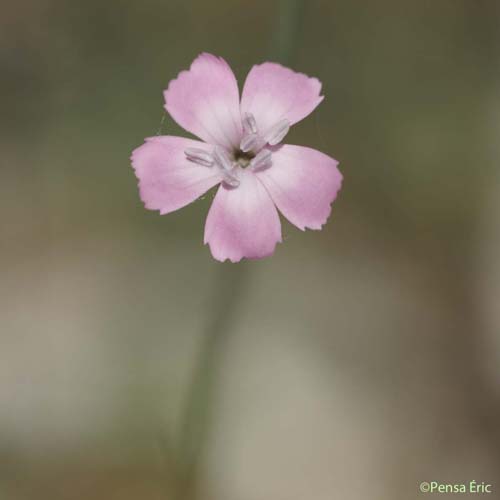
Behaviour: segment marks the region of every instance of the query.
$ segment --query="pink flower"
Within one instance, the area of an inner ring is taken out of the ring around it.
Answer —
[[[306,228],[320,229],[330,215],[331,206],[341,185],[342,176],[337,168],[338,161],[314,149],[281,143],[291,126],[310,114],[323,99],[320,95],[321,83],[317,80],[274,63],[267,62],[253,67],[247,77],[240,100],[236,78],[224,59],[205,53],[196,58],[188,71],[182,71],[164,92],[166,110],[178,124],[202,140],[170,136],[151,137],[132,153],[132,162],[139,181],[140,196],[146,207],[164,214],[174,211],[192,202],[216,185],[220,184],[206,219],[204,242],[209,245],[214,259],[237,262],[244,258],[257,259],[271,255],[281,238],[281,226],[277,209],[293,224],[302,230]]]

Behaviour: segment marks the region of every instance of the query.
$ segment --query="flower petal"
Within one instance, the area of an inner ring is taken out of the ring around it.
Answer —
[[[267,62],[260,65],[253,66],[246,79],[242,95],[241,108],[242,114],[251,113],[255,118],[260,131],[264,133],[279,121],[285,119],[294,124],[310,114],[322,100],[324,96],[320,96],[321,84],[317,78],[311,78],[304,74],[295,72],[276,63]]]
[[[184,152],[186,148],[196,148],[210,151],[211,147],[205,143],[185,138],[169,136],[159,136],[157,137],[147,138],[145,143],[133,151],[131,159],[139,184],[140,196],[146,208],[153,210],[159,210],[162,215],[176,210],[192,202],[222,180],[218,168],[203,166],[188,160]]]
[[[239,107],[239,93],[236,79],[230,67],[223,59],[207,53],[203,53],[194,60],[189,70],[181,72],[178,77],[170,82],[168,88],[164,91],[165,103],[165,108],[176,122],[185,129],[209,143],[231,148],[238,147],[241,139],[242,129]]]
[[[236,188],[230,188],[223,183],[219,188],[209,212],[206,223],[204,243],[209,244],[213,257],[221,262],[227,259],[233,262],[238,262],[244,257],[251,259],[263,258],[273,253],[277,242],[281,242],[281,226],[278,213],[268,193],[253,173],[247,170],[239,170],[240,185]]]
[[[307,227],[313,229],[320,229],[329,217],[331,210],[331,204],[335,199],[342,182],[342,176],[337,168],[338,162],[332,158],[314,149],[291,145],[283,145],[277,148],[273,148],[272,164],[268,169],[256,171],[255,174],[266,188],[277,207],[289,221],[302,230]]]

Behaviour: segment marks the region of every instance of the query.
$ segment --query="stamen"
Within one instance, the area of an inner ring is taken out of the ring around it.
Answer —
[[[251,133],[244,136],[241,141],[240,145],[240,149],[245,153],[262,147],[265,143],[259,135],[255,133]]]
[[[244,117],[243,120],[243,127],[246,133],[249,134],[257,134],[257,126],[256,121],[252,113],[250,113],[246,112]]]
[[[184,152],[188,160],[203,166],[209,167],[213,165],[214,161],[212,155],[208,152],[202,149],[196,148],[186,148]]]
[[[240,181],[233,175],[227,172],[224,172],[224,178],[223,182],[234,188],[238,187],[240,185]]]
[[[267,149],[263,149],[251,160],[250,164],[250,168],[254,169],[262,169],[267,168],[271,166],[272,160],[271,162],[272,152]]]
[[[286,119],[282,119],[274,125],[266,132],[265,137],[267,143],[273,146],[281,142],[288,132],[290,128],[290,122]]]
[[[224,170],[228,171],[232,170],[233,166],[233,164],[229,155],[226,150],[218,146],[216,146],[213,155],[215,160]]]
[[[239,186],[240,182],[236,175],[233,162],[227,151],[220,147],[216,146],[212,154],[202,149],[196,148],[186,148],[184,152],[188,160],[203,166],[210,167],[215,163],[222,169],[223,182],[230,186],[235,188]]]
[[[243,138],[241,139],[240,146],[241,151],[245,152],[253,152],[255,153],[263,148],[267,144],[274,146],[281,142],[288,132],[290,128],[290,122],[286,119],[282,119],[269,128],[265,134],[259,133],[254,114],[246,112],[242,120],[244,132]]]
[[[213,155],[216,163],[222,168],[223,182],[232,187],[239,187],[240,182],[236,175],[233,162],[230,157],[228,152],[223,148],[216,146],[214,150]]]

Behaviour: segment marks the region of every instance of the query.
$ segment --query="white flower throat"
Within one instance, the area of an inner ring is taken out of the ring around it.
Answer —
[[[290,123],[285,119],[280,120],[263,133],[259,131],[254,115],[246,112],[242,120],[243,130],[243,136],[240,142],[240,147],[230,152],[219,146],[215,146],[211,152],[200,148],[186,148],[184,152],[188,160],[206,167],[216,167],[221,171],[225,183],[232,187],[238,187],[240,183],[238,176],[238,170],[242,168],[249,168],[253,170],[268,168],[272,165],[272,151],[264,146],[274,146],[280,143],[289,131]]]

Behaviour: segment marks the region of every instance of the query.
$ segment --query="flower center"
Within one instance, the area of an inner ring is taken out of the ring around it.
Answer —
[[[285,118],[279,121],[263,133],[259,131],[254,116],[250,113],[245,113],[242,123],[244,132],[239,148],[229,153],[224,147],[216,146],[211,150],[196,148],[186,148],[184,152],[187,159],[204,167],[217,167],[222,175],[224,183],[234,188],[240,186],[239,171],[243,168],[248,168],[252,170],[258,170],[269,168],[272,164],[272,151],[266,145],[275,146],[285,137],[291,125]]]
[[[245,152],[240,149],[234,151],[230,154],[227,150],[219,146],[215,146],[212,151],[198,148],[186,148],[184,152],[187,159],[192,162],[202,166],[211,168],[216,167],[222,175],[224,182],[228,185],[235,188],[239,186],[239,170],[242,168],[248,168],[254,170],[258,170],[270,167],[272,163],[272,152],[266,148],[262,149],[256,154],[251,151]]]
[[[256,155],[251,151],[245,152],[240,149],[237,149],[233,154],[235,163],[241,167],[244,168],[248,167],[253,159],[254,159]]]

